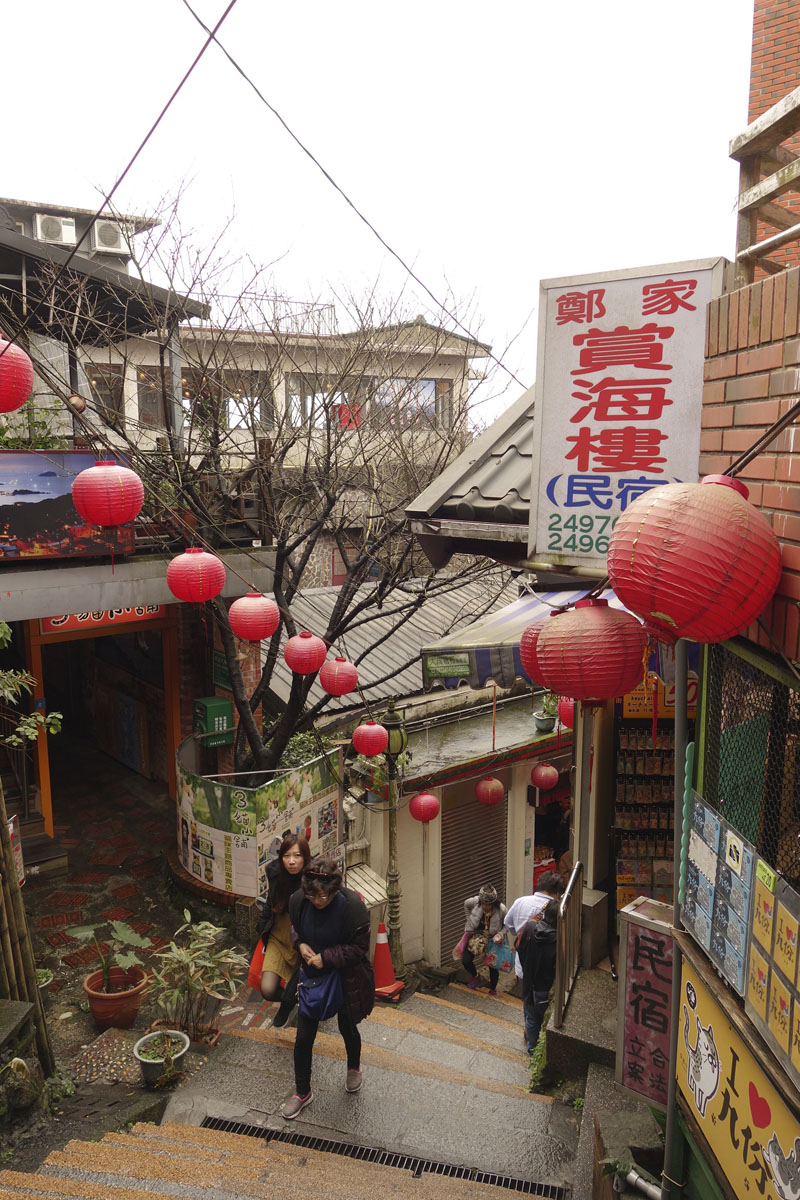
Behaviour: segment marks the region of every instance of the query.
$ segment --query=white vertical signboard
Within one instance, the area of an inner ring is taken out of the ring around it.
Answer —
[[[546,280],[540,283],[539,353],[536,392],[530,540],[530,558],[559,565],[603,568],[615,519],[641,494],[666,483],[697,480],[698,468],[706,306],[720,292],[724,259],[711,259],[595,275]]]

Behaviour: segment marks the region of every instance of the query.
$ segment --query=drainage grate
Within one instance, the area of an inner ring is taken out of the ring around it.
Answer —
[[[290,1131],[267,1128],[213,1117],[205,1117],[201,1127],[259,1138],[267,1142],[277,1142],[334,1154],[408,1171],[416,1178],[426,1174],[430,1174],[488,1184],[533,1197],[537,1200],[567,1200],[568,1192],[563,1186],[536,1182],[418,1157]]]

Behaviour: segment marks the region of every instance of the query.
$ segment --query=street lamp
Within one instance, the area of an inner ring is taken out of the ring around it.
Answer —
[[[405,978],[406,970],[403,957],[400,918],[400,901],[401,895],[397,862],[397,817],[398,799],[397,776],[397,760],[407,747],[408,737],[402,722],[391,699],[387,713],[382,722],[389,738],[385,754],[387,765],[389,816],[389,844],[388,865],[386,878],[388,909],[387,934],[394,972],[397,979]]]

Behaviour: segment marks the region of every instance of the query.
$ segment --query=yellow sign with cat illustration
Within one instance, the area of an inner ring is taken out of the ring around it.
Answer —
[[[682,971],[677,1068],[678,1087],[736,1197],[742,1200],[765,1197],[769,1200],[800,1200],[800,1112],[791,1112],[690,963],[684,958]]]

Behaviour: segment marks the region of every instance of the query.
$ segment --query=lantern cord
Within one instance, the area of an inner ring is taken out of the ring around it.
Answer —
[[[652,746],[655,751],[657,739],[658,700],[658,675],[654,672],[652,678],[652,702],[653,706],[652,725]]]
[[[497,696],[497,687],[495,682],[493,689],[493,697],[492,720],[492,751],[496,751],[496,718]]]

